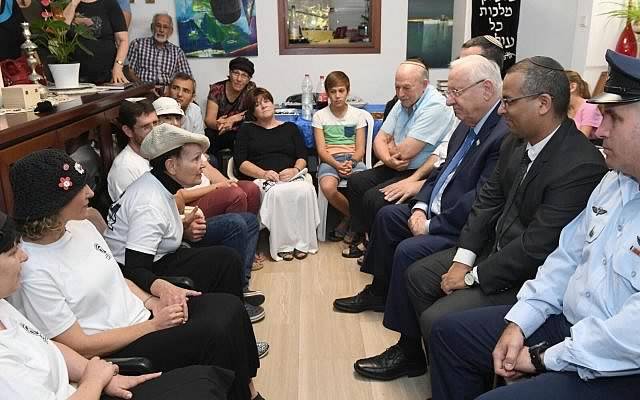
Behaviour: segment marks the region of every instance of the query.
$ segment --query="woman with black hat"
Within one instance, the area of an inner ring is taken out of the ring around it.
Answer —
[[[108,355],[116,357],[139,356],[149,358],[156,370],[167,371],[191,365],[216,365],[233,371],[235,376],[228,398],[245,400],[257,396],[250,381],[256,374],[259,363],[253,330],[238,293],[230,294],[224,292],[239,292],[238,257],[230,250],[223,248],[197,248],[201,256],[219,260],[220,269],[228,271],[217,276],[222,293],[202,293],[195,291],[185,291],[189,299],[189,307],[176,289],[171,296],[156,297],[125,279],[107,243],[91,223],[86,220],[88,203],[93,193],[86,183],[86,173],[83,167],[63,152],[48,149],[33,153],[15,163],[11,170],[11,180],[15,196],[15,217],[22,234],[22,245],[30,258],[24,263],[20,289],[10,298],[10,302],[27,316],[45,336],[67,345],[87,357]]]
[[[217,367],[203,366],[192,366],[174,370],[161,376],[157,373],[133,377],[118,375],[118,366],[95,357],[89,361],[65,345],[51,341],[18,311],[4,299],[14,293],[19,286],[22,264],[29,258],[18,243],[18,235],[12,220],[0,211],[0,394],[13,400],[50,399],[61,400],[69,398],[95,399],[128,398],[158,400],[175,398],[176,392],[190,399],[224,399],[232,378],[231,372]],[[77,383],[75,388],[69,382]],[[100,397],[103,392],[106,396]]]
[[[220,150],[225,149],[233,150],[236,133],[239,126],[242,122],[249,103],[249,93],[257,86],[251,80],[254,73],[254,64],[245,57],[236,57],[229,62],[229,78],[211,85],[208,97],[205,121],[208,128],[206,132],[212,143],[210,153],[216,155]]]

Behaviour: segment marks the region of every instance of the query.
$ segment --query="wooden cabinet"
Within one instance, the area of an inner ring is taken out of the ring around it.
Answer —
[[[125,99],[131,97],[146,97],[152,94],[153,85],[137,85],[126,90],[113,93],[100,93],[81,97],[69,102],[61,103],[54,112],[44,114],[26,113],[0,115],[0,209],[11,214],[13,207],[13,196],[9,176],[10,167],[16,161],[34,151],[47,148],[57,148],[63,150],[70,142],[86,135],[97,143],[102,162],[101,169],[104,177],[108,171],[114,158],[114,149],[112,131],[112,123],[117,117],[119,105]]]

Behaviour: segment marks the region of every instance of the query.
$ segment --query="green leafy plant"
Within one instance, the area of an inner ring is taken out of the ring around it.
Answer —
[[[605,3],[617,6],[618,8],[602,13],[601,15],[606,15],[612,18],[621,18],[629,21],[633,23],[640,22],[640,7],[637,2],[633,0],[629,2],[624,1],[622,2],[609,2]]]
[[[87,25],[73,23],[70,25],[65,22],[62,11],[69,2],[69,0],[40,0],[44,10],[41,14],[42,18],[34,21],[30,24],[34,40],[41,48],[46,48],[57,63],[64,64],[73,62],[73,54],[78,48],[90,55],[94,55],[91,51],[81,43],[80,38],[91,40],[95,40],[93,33]]]

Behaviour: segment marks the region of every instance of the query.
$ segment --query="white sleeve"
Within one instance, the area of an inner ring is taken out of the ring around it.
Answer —
[[[21,310],[25,317],[39,329],[43,335],[49,338],[54,338],[69,329],[76,321],[76,317],[67,303],[66,298],[52,277],[47,275],[44,271],[36,271],[33,275],[25,279],[21,283],[21,287],[15,295],[19,298]]]

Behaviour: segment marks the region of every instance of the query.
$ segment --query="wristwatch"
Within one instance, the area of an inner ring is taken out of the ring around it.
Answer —
[[[471,270],[464,275],[464,282],[467,287],[471,287],[475,286],[476,282]]]
[[[542,360],[541,354],[549,348],[547,341],[543,341],[530,347],[529,348],[529,353],[531,361],[537,373],[543,373],[547,371],[545,366]]]
[[[117,60],[115,61],[118,65],[123,66],[124,64],[125,63],[121,60]]]

